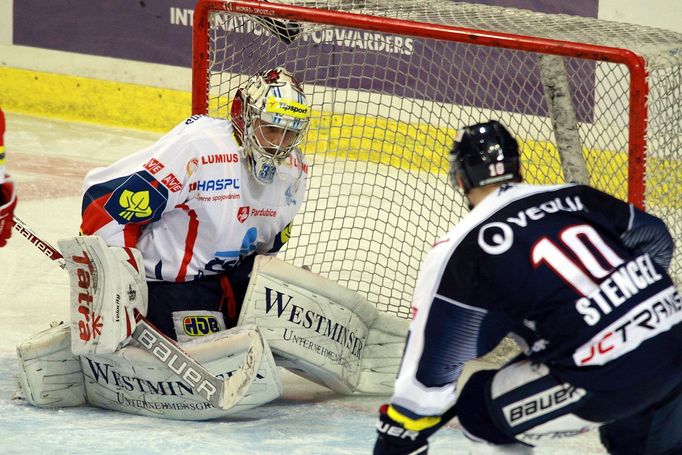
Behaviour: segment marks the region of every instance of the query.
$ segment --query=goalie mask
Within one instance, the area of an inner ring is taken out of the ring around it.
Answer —
[[[262,72],[248,80],[245,86],[237,91],[231,109],[231,119],[237,139],[243,147],[243,156],[257,181],[266,184],[272,183],[279,166],[303,140],[309,121],[311,110],[300,85],[292,75],[283,68],[278,67]]]
[[[474,188],[507,182],[518,182],[522,180],[520,172],[520,157],[518,143],[503,125],[494,120],[488,122],[465,127],[456,141],[449,156],[450,162],[449,178],[452,185],[456,188],[458,187],[456,176],[460,176],[462,181],[465,194]]]

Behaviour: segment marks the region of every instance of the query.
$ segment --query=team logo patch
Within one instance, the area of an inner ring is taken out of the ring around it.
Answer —
[[[270,70],[266,75],[265,73],[264,79],[267,83],[271,83],[277,81],[279,78],[280,74],[278,70],[272,69],[274,70]]]
[[[234,267],[240,262],[240,258],[247,256],[252,252],[256,250],[257,234],[257,228],[253,227],[248,229],[242,241],[240,250],[232,250],[216,251],[214,254],[214,259],[204,265],[204,270],[211,272],[219,272],[232,269]]]
[[[105,205],[106,210],[118,223],[123,224],[146,221],[153,219],[156,213],[161,213],[168,199],[149,182],[137,174],[133,174],[114,190]]]
[[[138,218],[146,218],[150,216],[152,212],[150,205],[150,198],[149,191],[144,191],[134,192],[127,190],[123,190],[119,198],[119,205],[125,209],[119,213],[119,216],[127,221],[131,221],[133,217]]]
[[[310,108],[306,105],[295,101],[271,96],[267,98],[266,108],[266,112],[275,114],[279,114],[300,119],[307,119],[310,115]]]
[[[165,166],[160,162],[154,158],[151,158],[147,163],[142,166],[153,175],[164,169]]]
[[[182,189],[182,185],[175,175],[170,173],[162,179],[161,183],[171,191],[174,192],[180,191]]]
[[[237,163],[239,160],[239,155],[236,153],[227,153],[223,154],[218,154],[206,155],[201,157],[201,164],[204,165],[216,164],[231,163]]]
[[[183,320],[183,330],[186,335],[193,337],[203,336],[220,331],[221,330],[219,320],[214,316],[185,316]]]
[[[237,218],[237,219],[240,223],[244,223],[248,218],[250,210],[250,206],[243,206],[238,209]]]

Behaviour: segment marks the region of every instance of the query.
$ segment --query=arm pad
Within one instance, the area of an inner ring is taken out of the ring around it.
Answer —
[[[661,219],[635,208],[631,207],[632,213],[630,225],[626,231],[621,234],[621,239],[626,246],[639,254],[648,253],[654,262],[665,270],[668,270],[671,262],[674,250],[674,242],[665,224]]]

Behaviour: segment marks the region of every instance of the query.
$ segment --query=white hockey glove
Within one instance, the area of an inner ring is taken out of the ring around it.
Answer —
[[[148,298],[144,267],[140,252],[132,248],[110,247],[98,236],[84,236],[60,240],[58,243],[65,260],[70,279],[70,304],[72,325],[71,348],[74,355],[111,353],[127,344],[136,324],[136,314],[146,315]]]
[[[242,308],[238,324],[256,325],[270,345],[278,365],[340,393],[391,394],[401,359],[409,322],[380,312],[360,295],[316,274],[296,267],[274,257],[258,256],[255,261],[249,285]]]

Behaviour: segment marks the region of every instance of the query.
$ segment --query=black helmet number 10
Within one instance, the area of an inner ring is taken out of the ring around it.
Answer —
[[[456,176],[460,175],[463,185],[463,189],[466,194],[473,188],[513,181],[521,181],[519,147],[517,142],[503,125],[495,120],[465,127],[456,141],[450,153],[450,168],[449,175],[451,184],[457,188]]]

